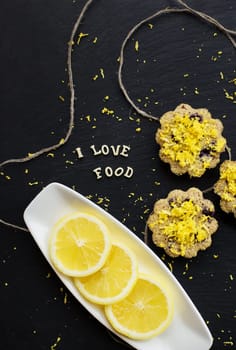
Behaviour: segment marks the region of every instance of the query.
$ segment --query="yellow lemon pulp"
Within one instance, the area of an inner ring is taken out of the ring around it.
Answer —
[[[113,328],[119,333],[133,339],[146,339],[151,338],[158,334],[162,333],[169,325],[173,316],[173,305],[170,297],[157,281],[156,281],[150,276],[141,275],[130,293],[122,300],[120,302],[105,306],[105,313]]]
[[[60,220],[55,226],[52,231],[49,249],[52,262],[59,271],[69,276],[86,276],[95,272],[102,267],[106,260],[111,248],[111,243],[109,233],[104,223],[95,217],[84,213],[74,213]]]
[[[103,267],[95,273],[89,276],[80,278],[75,278],[74,281],[76,286],[83,296],[93,303],[105,305],[117,302],[126,297],[136,282],[138,275],[138,270],[136,257],[128,248],[117,243],[113,243],[110,253]]]

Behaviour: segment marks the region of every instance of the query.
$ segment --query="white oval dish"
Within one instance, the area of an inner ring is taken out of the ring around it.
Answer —
[[[178,281],[166,266],[143,241],[116,219],[100,207],[77,192],[64,185],[57,183],[51,183],[40,192],[32,201],[24,211],[24,219],[28,228],[40,249],[55,272],[68,289],[81,304],[99,321],[111,331],[136,349],[141,350],[209,350],[213,342],[212,336],[205,322],[193,303]],[[73,282],[70,278],[63,275],[55,269],[50,260],[48,249],[50,232],[53,225],[63,216],[79,210],[95,215],[102,220],[107,225],[113,239],[122,241],[133,249],[138,259],[140,272],[154,274],[171,292],[174,303],[174,317],[169,327],[161,334],[151,339],[145,340],[133,340],[119,334],[113,329],[107,320],[101,307],[93,304],[84,299],[75,286]]]

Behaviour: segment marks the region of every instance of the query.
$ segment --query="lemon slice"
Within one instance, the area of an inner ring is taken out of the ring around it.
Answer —
[[[117,302],[126,297],[133,287],[138,277],[138,267],[136,257],[127,247],[117,243],[113,243],[110,253],[103,267],[94,274],[86,277],[76,278],[74,280],[76,286],[83,296],[93,303],[105,305]]]
[[[105,306],[105,313],[112,326],[117,332],[130,338],[138,340],[151,338],[158,334],[162,333],[169,325],[173,316],[173,305],[170,297],[157,281],[150,276],[141,275],[133,288],[126,298],[115,304]]]
[[[66,275],[75,277],[82,276],[86,276],[95,272],[102,267],[106,260],[111,248],[111,243],[108,230],[104,223],[97,218],[86,213],[73,213],[60,220],[53,228],[49,248],[50,256],[53,263],[58,270]]]

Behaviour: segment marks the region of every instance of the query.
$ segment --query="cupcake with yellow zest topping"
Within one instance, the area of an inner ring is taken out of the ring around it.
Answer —
[[[187,173],[192,177],[201,177],[208,168],[213,168],[220,162],[220,154],[225,151],[226,143],[226,139],[222,136],[223,126],[222,122],[218,119],[212,118],[210,112],[204,108],[195,109],[187,104],[181,104],[173,111],[166,112],[160,119],[161,127],[157,130],[155,138],[160,147],[159,155],[162,160],[163,161],[170,164],[171,170],[174,174],[181,175]]]
[[[204,199],[202,192],[197,188],[192,187],[186,191],[184,191],[177,189],[170,192],[166,198],[156,201],[153,212],[149,216],[147,224],[152,233],[152,238],[155,245],[164,249],[167,254],[172,257],[176,257],[181,256],[187,258],[191,258],[196,256],[199,250],[204,250],[210,246],[212,242],[211,236],[218,229],[218,223],[214,216],[215,209],[213,204],[210,200]]]
[[[220,205],[222,210],[227,213],[233,213],[235,218],[236,218],[236,161],[228,160],[226,160],[221,164],[220,169],[220,175],[219,180],[215,183],[214,188],[214,192],[218,195],[220,196]]]

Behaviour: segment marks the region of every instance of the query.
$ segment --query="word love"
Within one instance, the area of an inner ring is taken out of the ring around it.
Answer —
[[[94,156],[101,155],[107,155],[111,154],[115,156],[119,156],[118,155],[125,157],[128,157],[128,151],[130,151],[130,147],[126,145],[118,145],[114,146],[114,145],[109,146],[105,144],[103,145],[102,145],[100,149],[96,150],[95,145],[91,145],[90,148],[92,149]]]
[[[110,154],[111,155],[115,156],[119,156],[128,157],[128,153],[130,150],[131,149],[130,146],[126,145],[118,145],[114,146],[114,145],[109,146],[105,144],[100,147],[101,148],[96,149],[95,145],[91,145],[90,148],[92,151],[94,156],[102,155],[106,156]],[[78,157],[79,158],[83,158],[84,156],[80,147],[77,147],[76,150]]]
[[[130,146],[126,145],[111,145],[103,144],[102,146],[98,147],[94,146],[96,145],[91,145],[90,148],[92,152],[93,156],[113,156],[117,157],[119,156],[126,157],[126,159],[129,155],[129,151],[131,150]],[[104,176],[108,178],[114,177],[112,176],[118,177],[125,176],[123,177],[130,178],[133,174],[133,170],[130,166],[124,167],[119,166],[117,167],[108,166],[104,167],[99,166],[92,170],[95,174],[97,179],[101,179]],[[78,156],[78,158],[83,158],[84,156],[80,147],[76,148],[76,149]]]

